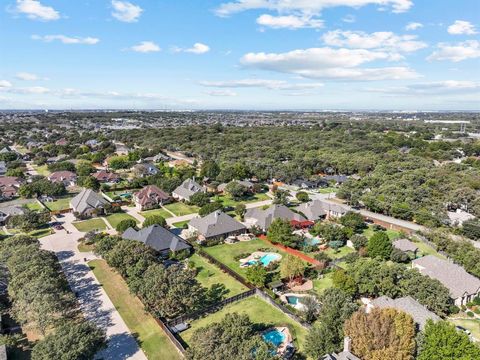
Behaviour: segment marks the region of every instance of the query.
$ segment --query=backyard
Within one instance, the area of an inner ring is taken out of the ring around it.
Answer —
[[[47,165],[38,166],[36,165],[32,165],[32,168],[37,171],[38,174],[43,176],[48,177],[51,173],[48,169]]]
[[[460,326],[470,331],[472,335],[476,340],[477,342],[480,341],[480,320],[476,319],[448,319],[457,326]]]
[[[313,280],[313,283],[314,287],[313,289],[318,295],[322,295],[321,294],[324,290],[333,286],[333,282],[332,279],[333,273],[328,273],[323,276],[323,278]]]
[[[223,205],[225,207],[234,207],[239,204],[244,204],[263,201],[272,199],[265,193],[258,193],[242,199],[240,200],[235,200],[229,195],[218,195],[212,198],[213,201],[220,201]]]
[[[389,229],[387,229],[386,232],[390,239],[390,240],[394,240],[402,237],[403,235],[401,232]],[[363,235],[367,237],[369,239],[374,234],[374,230],[372,225],[369,225],[368,228],[363,231]]]
[[[125,213],[121,212],[117,213],[114,213],[109,215],[105,217],[111,226],[115,229],[121,221],[131,219],[138,223],[138,220],[137,220],[133,217]]]
[[[165,219],[172,217],[172,214],[166,210],[162,208],[157,209],[140,212],[140,216],[141,215],[146,218],[153,216],[159,215],[163,217]]]
[[[188,259],[194,264],[194,265],[198,272],[196,278],[203,286],[208,288],[212,285],[217,283],[224,284],[229,291],[226,297],[230,297],[246,291],[249,289],[243,285],[232,277],[227,274],[223,272],[216,266],[210,263],[205,259],[196,253]]]
[[[195,330],[215,322],[219,322],[226,314],[235,312],[240,314],[244,314],[248,315],[251,321],[256,324],[261,324],[266,327],[277,326],[288,326],[296,343],[299,347],[301,351],[304,347],[307,330],[298,323],[273,306],[256,296],[253,296],[248,298],[228,305],[219,311],[202,318],[194,320],[190,323],[191,327],[180,335],[187,345]]]
[[[435,256],[442,259],[446,259],[443,255],[439,254],[435,249],[425,243],[421,241],[417,241],[419,242],[414,242],[415,244],[419,249],[419,251],[417,255],[418,256],[434,255]]]
[[[182,202],[176,202],[168,204],[164,207],[173,213],[177,216],[181,216],[196,213],[200,210],[197,206],[189,205],[186,204]]]
[[[81,232],[87,232],[95,230],[102,231],[106,229],[106,225],[104,221],[101,219],[96,218],[94,219],[86,220],[84,221],[71,223]]]
[[[27,203],[26,206],[29,210],[34,211],[40,211],[44,209],[37,200],[34,200],[34,201]]]
[[[59,198],[54,201],[50,202],[45,202],[45,204],[50,211],[58,211],[65,210],[70,208],[70,201],[71,201],[73,197],[62,197],[64,198]]]
[[[167,359],[177,360],[181,359],[180,355],[153,317],[144,310],[144,307],[140,300],[131,294],[125,282],[118,273],[114,272],[106,263],[104,260],[94,260],[89,262],[90,267],[124,321],[132,333],[136,335],[136,339],[149,360],[156,359],[160,360]]]
[[[182,229],[184,226],[185,225],[189,223],[190,221],[191,220],[187,220],[185,221],[177,222],[172,224],[174,227]]]

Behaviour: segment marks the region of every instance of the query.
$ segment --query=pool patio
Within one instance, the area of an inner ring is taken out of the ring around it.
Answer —
[[[240,267],[242,268],[246,267],[260,263],[264,266],[268,266],[270,263],[274,262],[278,262],[282,259],[282,255],[274,252],[266,252],[256,251],[246,258],[238,260],[240,261]]]

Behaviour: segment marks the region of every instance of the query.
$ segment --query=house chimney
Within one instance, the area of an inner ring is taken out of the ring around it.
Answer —
[[[351,338],[347,336],[347,337],[344,338],[344,347],[343,351],[346,352],[350,353],[351,351],[351,342],[352,342]]]

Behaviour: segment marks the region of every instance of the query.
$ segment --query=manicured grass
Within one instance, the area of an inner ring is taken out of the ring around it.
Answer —
[[[218,201],[222,202],[223,206],[228,207],[234,207],[239,204],[244,204],[256,202],[263,201],[271,199],[266,193],[257,193],[243,199],[239,200],[238,201],[233,199],[230,195],[222,195],[216,196],[211,199],[214,201]]]
[[[304,347],[307,330],[282,312],[258,297],[253,296],[248,298],[228,305],[219,311],[202,318],[190,322],[191,328],[180,334],[183,340],[188,344],[195,330],[212,323],[221,321],[224,317],[227,314],[236,312],[240,314],[247,314],[253,323],[266,325],[266,327],[275,326],[283,326],[287,325],[293,330],[292,334],[300,350]]]
[[[159,215],[163,217],[165,219],[172,217],[171,213],[162,208],[158,208],[160,209],[156,209],[142,212],[140,214],[146,218],[153,216]]]
[[[95,218],[97,219],[92,219],[84,221],[72,223],[80,232],[87,232],[95,230],[102,231],[106,229],[106,225],[104,221],[101,219]]]
[[[94,245],[88,245],[83,242],[80,242],[77,247],[80,252],[92,252],[94,249]]]
[[[326,188],[322,188],[318,190],[319,193],[326,194],[333,193],[337,191],[338,189],[334,187],[328,187]]]
[[[48,169],[47,165],[38,166],[34,165],[32,165],[33,169],[35,169],[38,173],[38,174],[43,176],[48,177],[51,173]]]
[[[52,202],[45,202],[45,204],[51,212],[52,211],[58,211],[68,209],[70,208],[70,202],[73,197],[66,197],[62,198],[59,198]]]
[[[35,200],[36,201],[31,202],[27,204],[26,205],[27,208],[32,211],[40,211],[44,209],[40,204],[39,202]]]
[[[401,232],[389,229],[387,229],[386,232],[390,239],[390,240],[394,240],[402,237],[403,235]],[[363,231],[363,235],[367,237],[369,239],[374,233],[373,226],[369,224],[368,228]]]
[[[224,284],[229,291],[226,297],[230,297],[246,291],[249,289],[243,285],[232,277],[227,274],[223,272],[216,266],[210,263],[205,259],[197,254],[193,254],[189,259],[189,261],[193,262],[198,272],[196,278],[203,286],[208,288],[212,285],[217,283]]]
[[[142,349],[145,353],[149,360],[162,360],[166,359],[179,360],[181,359],[180,355],[152,316],[145,312],[144,307],[140,300],[131,294],[125,282],[118,273],[114,272],[106,263],[104,260],[94,260],[89,262],[89,266],[93,271],[96,277],[103,287],[110,299],[132,333],[136,335],[137,340]]]
[[[418,253],[417,251],[417,256],[420,256],[433,255],[437,257],[442,259],[446,259],[443,255],[439,254],[436,250],[421,241],[417,241],[419,242],[414,242],[415,244],[419,249]]]
[[[480,341],[480,320],[476,319],[449,319],[451,322],[458,326],[460,326],[470,331],[471,331],[472,336],[478,341]]]
[[[184,225],[189,223],[190,220],[186,220],[186,221],[177,222],[172,224],[174,227],[179,228],[183,228]]]
[[[313,280],[313,281],[314,288],[313,289],[316,293],[320,295],[324,290],[333,286],[333,284],[332,277],[333,273],[328,273],[321,279],[317,279]]]
[[[38,229],[33,231],[29,233],[29,235],[37,238],[41,238],[46,236],[51,235],[53,230],[50,228],[41,228],[43,229]]]
[[[343,246],[336,252],[334,249],[330,248],[328,248],[325,252],[328,256],[334,259],[342,258],[343,257],[351,253],[355,252],[355,250],[347,246]]]
[[[281,253],[284,258],[286,254],[275,248],[271,245],[264,241],[259,239],[254,239],[254,240],[243,242],[238,242],[234,244],[223,244],[204,248],[204,251],[218,260],[237,273],[245,278],[246,268],[240,268],[240,262],[234,258],[241,254],[245,254],[247,256],[256,251],[263,248],[271,249],[271,251]]]
[[[182,202],[174,202],[176,203],[172,203],[165,205],[165,207],[177,216],[181,216],[196,213],[200,210],[197,206],[188,205]]]
[[[131,216],[125,213],[115,213],[107,216],[106,217],[107,220],[114,229],[115,229],[120,222],[124,220],[131,219],[138,223],[138,220],[137,220]]]

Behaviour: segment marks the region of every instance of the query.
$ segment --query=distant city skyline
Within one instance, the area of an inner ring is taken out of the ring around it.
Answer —
[[[439,1],[413,0],[220,0],[191,1],[171,0],[80,0],[72,1],[50,0],[5,0],[0,10],[0,109],[147,109],[336,110],[480,110],[480,4],[477,0]]]

